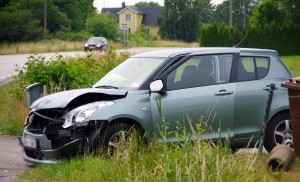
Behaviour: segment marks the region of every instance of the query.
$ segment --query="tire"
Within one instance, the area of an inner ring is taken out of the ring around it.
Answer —
[[[280,144],[284,144],[290,146],[292,149],[293,147],[293,142],[292,131],[290,121],[290,117],[289,113],[281,113],[271,120],[267,127],[265,139],[264,144],[265,149],[269,152],[277,145]]]
[[[125,143],[130,137],[135,129],[134,126],[127,124],[121,123],[117,123],[119,124],[114,124],[110,126],[101,133],[95,139],[93,147],[94,152],[102,154],[107,154],[111,156],[113,155],[114,150],[120,146],[120,145]]]

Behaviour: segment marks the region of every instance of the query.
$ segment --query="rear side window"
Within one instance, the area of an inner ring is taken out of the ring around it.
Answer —
[[[265,77],[267,75],[269,67],[269,58],[261,57],[240,57],[239,61],[238,70],[237,81],[247,81],[261,79]]]

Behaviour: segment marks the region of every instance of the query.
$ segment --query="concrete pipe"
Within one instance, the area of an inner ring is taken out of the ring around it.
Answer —
[[[271,155],[267,162],[268,168],[271,172],[275,172],[283,170],[286,171],[288,170],[290,166],[294,161],[296,156],[295,157],[295,153],[293,149],[286,145],[277,145],[277,146],[273,148],[270,154],[272,154]]]

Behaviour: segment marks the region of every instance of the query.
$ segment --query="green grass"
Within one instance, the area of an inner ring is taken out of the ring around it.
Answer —
[[[180,144],[170,144],[160,143],[153,141],[149,146],[137,151],[134,144],[129,142],[126,149],[124,148],[116,152],[114,156],[110,159],[99,156],[87,156],[83,159],[79,157],[70,161],[60,164],[39,166],[23,173],[19,178],[20,181],[94,181],[108,182],[139,181],[233,181],[286,181],[295,182],[300,180],[300,161],[297,159],[288,172],[282,172],[272,173],[268,171],[267,166],[268,154],[259,155],[252,153],[234,153],[227,148],[214,145],[209,142],[197,142],[193,144],[186,142]]]
[[[281,58],[285,64],[289,69],[292,73],[294,77],[299,77],[300,75],[300,56],[282,56]]]

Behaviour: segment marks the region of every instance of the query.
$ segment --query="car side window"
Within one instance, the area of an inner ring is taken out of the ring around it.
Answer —
[[[230,81],[231,69],[232,69],[233,55],[231,54],[227,54],[223,55],[219,55],[219,66],[220,72],[219,76],[220,76],[218,80],[218,83],[228,83]]]
[[[188,88],[196,87],[205,86],[216,84],[229,82],[230,75],[233,56],[230,53],[225,55],[216,55],[194,56],[183,63],[171,72],[167,77],[167,90],[172,90]]]
[[[247,81],[261,79],[265,77],[268,71],[269,63],[269,58],[257,57],[240,57],[238,65],[238,72],[237,81]]]
[[[269,68],[269,60],[268,58],[258,57],[260,58],[256,58],[257,74],[257,79],[261,79],[265,77],[267,75]]]

